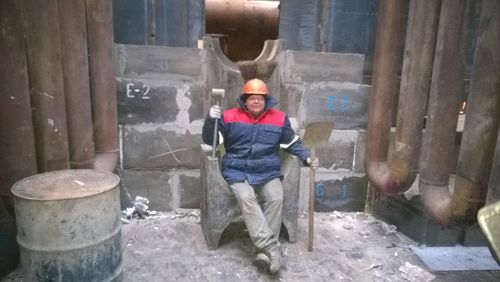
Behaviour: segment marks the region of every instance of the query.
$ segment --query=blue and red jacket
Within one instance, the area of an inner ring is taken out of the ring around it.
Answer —
[[[265,183],[275,178],[282,178],[280,158],[278,154],[281,144],[285,146],[284,150],[291,154],[298,156],[303,162],[310,156],[310,152],[295,134],[285,113],[271,108],[277,104],[277,99],[267,96],[265,110],[258,118],[254,118],[252,114],[245,108],[242,95],[237,100],[240,106],[239,108],[234,108],[224,111],[218,125],[218,129],[224,140],[225,153],[222,163],[222,175],[228,183],[242,182],[246,180],[252,185]],[[207,115],[202,132],[203,142],[212,145],[215,120]]]

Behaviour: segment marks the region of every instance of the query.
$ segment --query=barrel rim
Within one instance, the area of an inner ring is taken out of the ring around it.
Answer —
[[[36,174],[22,179],[16,182],[12,186],[11,191],[13,195],[17,198],[36,201],[54,201],[71,200],[85,198],[90,197],[104,193],[109,191],[115,188],[119,185],[120,181],[120,177],[114,173],[109,171],[96,169],[67,169],[63,170],[59,170],[41,173]],[[97,173],[106,174],[111,184],[104,185],[100,186],[101,189],[95,193],[91,194],[87,194],[76,196],[66,196],[55,198],[43,198],[35,197],[25,194],[17,192],[15,188],[20,186],[26,182],[30,181],[30,180],[51,175],[65,174],[63,173],[76,172],[84,174],[87,173]]]

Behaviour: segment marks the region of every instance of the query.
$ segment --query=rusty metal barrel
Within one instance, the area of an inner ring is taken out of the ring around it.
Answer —
[[[76,169],[49,172],[31,176],[15,183],[12,188],[17,224],[17,240],[20,246],[21,264],[24,281],[121,281],[122,276],[121,233],[119,177],[111,172],[87,169]]]

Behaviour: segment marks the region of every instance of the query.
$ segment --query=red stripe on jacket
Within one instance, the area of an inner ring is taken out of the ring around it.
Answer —
[[[254,124],[265,124],[277,126],[281,127],[285,125],[285,113],[281,111],[274,109],[269,109],[256,119],[252,115],[250,112],[246,111],[241,108],[234,108],[228,110],[224,112],[224,123],[231,123],[236,122]]]

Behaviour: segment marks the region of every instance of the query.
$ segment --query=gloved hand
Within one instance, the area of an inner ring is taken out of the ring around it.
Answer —
[[[214,105],[210,108],[209,112],[209,116],[212,118],[217,119],[221,118],[222,111],[220,106],[216,105]]]
[[[310,158],[310,157],[306,159],[306,161],[307,165],[314,169],[317,169],[319,166],[319,162],[318,158],[311,159],[313,158]]]

